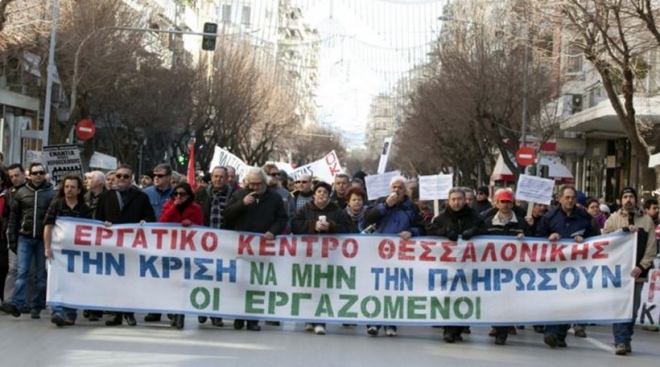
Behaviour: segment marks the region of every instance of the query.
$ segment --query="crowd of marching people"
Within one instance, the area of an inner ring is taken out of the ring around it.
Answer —
[[[630,275],[635,278],[632,321],[636,319],[642,288],[657,252],[656,233],[660,233],[657,201],[649,198],[641,204],[636,191],[630,187],[624,188],[615,204],[607,205],[602,199],[588,198],[571,186],[559,187],[553,205],[528,204],[516,201],[512,189],[504,188],[493,191],[487,185],[476,189],[457,187],[451,189],[439,212],[435,214],[428,202],[420,200],[418,182],[399,176],[390,181],[390,195],[373,202],[368,201],[363,172],[355,175],[337,174],[332,182],[324,182],[304,173],[292,180],[274,164],[267,164],[260,168],[250,168],[240,182],[233,167],[214,167],[208,174],[200,173],[193,184],[166,164],[160,164],[138,177],[131,166],[121,164],[112,172],[90,171],[82,177],[66,176],[56,188],[48,181],[46,168],[40,163],[31,163],[26,171],[19,163],[0,168],[0,215],[2,227],[0,235],[0,310],[15,317],[28,313],[32,319],[39,319],[46,306],[46,261],[54,256],[51,246],[51,232],[58,217],[95,218],[106,225],[151,222],[177,223],[183,226],[204,226],[212,228],[260,233],[268,240],[283,234],[319,234],[374,233],[395,235],[405,240],[420,236],[437,236],[456,241],[483,235],[514,237],[542,237],[552,241],[567,239],[579,243],[592,236],[620,231],[635,233],[638,237],[636,266]],[[571,326],[576,337],[587,337],[586,324],[570,325],[535,325],[532,330],[543,334],[544,343],[553,348],[567,347],[567,332]],[[135,315],[130,312],[104,312],[100,310],[81,310],[88,322],[98,322],[104,317],[106,326],[137,325]],[[630,353],[634,322],[614,324],[612,328],[617,356]],[[75,325],[79,310],[54,306],[49,320],[58,327]],[[443,340],[447,343],[459,342],[470,329],[464,326],[443,326]],[[509,335],[517,332],[515,325],[494,327],[489,334],[497,345],[504,345]],[[383,329],[385,336],[397,336],[397,325],[366,325],[366,333],[376,337]],[[259,320],[233,320],[234,329],[260,330]],[[185,322],[184,314],[165,315],[172,327],[183,329]],[[225,326],[222,317],[198,316],[198,323],[210,322],[215,327]],[[325,323],[308,323],[305,329],[316,334],[326,334]],[[164,315],[149,312],[144,318],[144,322],[160,322]],[[268,325],[279,324],[269,320]]]

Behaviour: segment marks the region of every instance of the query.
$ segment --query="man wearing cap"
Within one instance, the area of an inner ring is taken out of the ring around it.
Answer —
[[[493,206],[489,200],[489,186],[480,186],[477,190],[476,195],[476,199],[473,204],[472,207],[480,214],[492,208]]]
[[[552,242],[562,239],[571,239],[577,243],[582,243],[585,238],[591,237],[597,235],[597,231],[593,226],[593,221],[591,216],[582,208],[577,206],[578,194],[577,190],[573,186],[565,185],[559,188],[559,206],[551,210],[542,217],[538,225],[536,233],[536,237],[546,237]],[[567,346],[565,339],[570,325],[566,324],[560,325],[546,325],[544,333],[544,342],[552,348]]]
[[[637,237],[636,265],[630,274],[635,280],[633,299],[633,307],[632,322],[616,323],[612,325],[616,355],[625,355],[632,352],[631,345],[631,338],[633,334],[635,322],[640,304],[643,285],[647,280],[649,270],[657,253],[655,238],[655,227],[651,218],[644,211],[637,207],[637,192],[631,187],[625,187],[620,194],[621,207],[611,215],[602,231],[603,233],[624,232],[634,233]]]
[[[497,211],[484,219],[486,230],[488,234],[498,236],[515,237],[519,240],[526,236],[530,235],[530,228],[523,216],[516,214],[513,209],[514,203],[514,196],[511,190],[502,188],[496,191],[494,205]],[[512,326],[499,326],[494,328],[489,335],[495,337],[495,344],[500,345],[505,345],[510,329],[515,330]]]

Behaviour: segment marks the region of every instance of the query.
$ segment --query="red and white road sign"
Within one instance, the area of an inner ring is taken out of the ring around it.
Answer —
[[[95,124],[90,120],[86,119],[80,121],[76,124],[75,131],[77,137],[81,140],[88,140],[94,137],[95,133]]]
[[[533,165],[536,159],[536,154],[533,148],[531,147],[522,147],[517,150],[516,155],[516,161],[522,166],[528,166]]]

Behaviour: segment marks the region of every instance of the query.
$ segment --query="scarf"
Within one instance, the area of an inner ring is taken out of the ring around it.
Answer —
[[[357,224],[358,230],[359,231],[361,232],[364,228],[359,228],[364,226],[365,220],[364,218],[367,208],[366,206],[363,206],[359,212],[355,213],[347,206],[345,210],[349,217],[353,222]]]

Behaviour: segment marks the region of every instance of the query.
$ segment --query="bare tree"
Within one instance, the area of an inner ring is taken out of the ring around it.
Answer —
[[[9,4],[15,0],[0,0],[0,33],[1,33],[4,27],[7,20],[7,15],[6,15]]]
[[[192,124],[198,144],[208,147],[217,145],[228,149],[249,164],[261,165],[266,162],[283,140],[289,138],[299,123],[295,113],[296,96],[292,83],[286,78],[287,72],[280,68],[272,56],[261,54],[245,41],[228,38],[219,40],[216,55],[211,66],[201,63],[199,74],[202,78],[195,89],[195,110]],[[196,155],[201,165],[208,165],[212,157],[213,149],[204,149]]]
[[[321,158],[331,151],[335,151],[338,156],[343,156],[345,153],[345,149],[339,137],[334,136],[330,129],[315,125],[313,125],[296,132],[288,145],[292,153],[292,160],[299,166],[305,165]]]
[[[569,43],[583,51],[585,57],[599,74],[604,88],[611,104],[636,155],[642,172],[642,185],[645,191],[653,190],[656,186],[656,173],[654,169],[647,168],[651,150],[642,135],[643,125],[638,120],[634,106],[634,100],[643,87],[638,81],[644,78],[648,70],[648,65],[645,61],[646,53],[658,47],[660,40],[655,22],[655,17],[658,9],[650,7],[653,1],[603,0],[566,0],[560,6],[562,16],[568,24]]]

